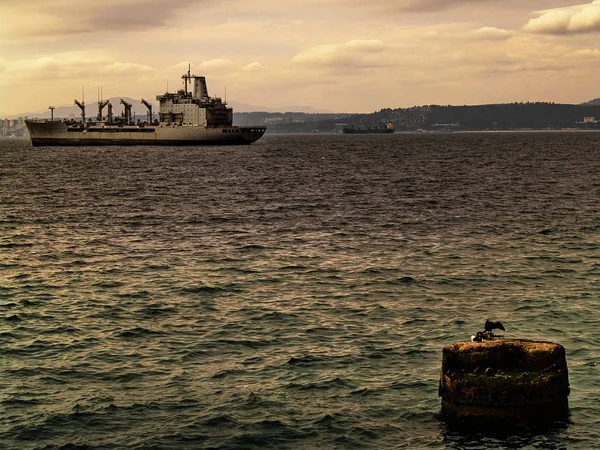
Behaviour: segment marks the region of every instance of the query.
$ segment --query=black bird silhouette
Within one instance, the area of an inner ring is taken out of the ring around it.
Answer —
[[[503,331],[505,331],[505,329],[501,322],[497,321],[498,322],[493,322],[488,319],[487,319],[484,325],[484,327],[485,331],[490,332],[494,329],[499,329]]]

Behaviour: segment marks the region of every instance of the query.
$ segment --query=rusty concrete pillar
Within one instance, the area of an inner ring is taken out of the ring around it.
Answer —
[[[542,421],[568,415],[568,396],[570,391],[564,346],[549,342],[518,339],[495,339],[481,342],[458,342],[444,348],[438,395],[442,398],[442,414],[450,420],[465,423],[479,420]]]

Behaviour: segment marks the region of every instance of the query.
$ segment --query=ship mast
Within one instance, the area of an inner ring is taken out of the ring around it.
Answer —
[[[185,93],[187,96],[188,92],[188,79],[191,79],[191,63],[189,63],[188,66],[188,70],[187,74],[185,74],[181,77],[184,79],[185,85]]]
[[[97,121],[100,122],[102,121],[102,111],[105,106],[109,103],[109,100],[104,100],[103,97],[102,87],[98,86],[98,108]]]

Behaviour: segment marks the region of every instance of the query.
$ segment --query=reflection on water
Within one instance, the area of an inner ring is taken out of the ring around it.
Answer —
[[[471,425],[459,425],[443,420],[441,425],[444,442],[448,448],[459,449],[484,449],[495,448],[520,449],[528,447],[555,450],[567,448],[565,437],[565,433],[571,424],[571,418],[534,424],[508,424],[494,423]]]

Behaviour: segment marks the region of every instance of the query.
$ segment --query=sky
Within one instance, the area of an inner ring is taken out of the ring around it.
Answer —
[[[149,0],[35,0],[0,0],[0,115],[44,110],[49,106],[73,105],[73,98],[96,103],[100,86],[103,98],[123,96],[153,100],[157,94],[182,88],[181,77],[191,64],[191,73],[206,76],[209,92],[235,102],[272,108],[303,105],[334,112],[373,112],[380,109],[432,104],[468,105],[536,101],[577,104],[600,96],[600,0],[584,3],[566,0]]]

